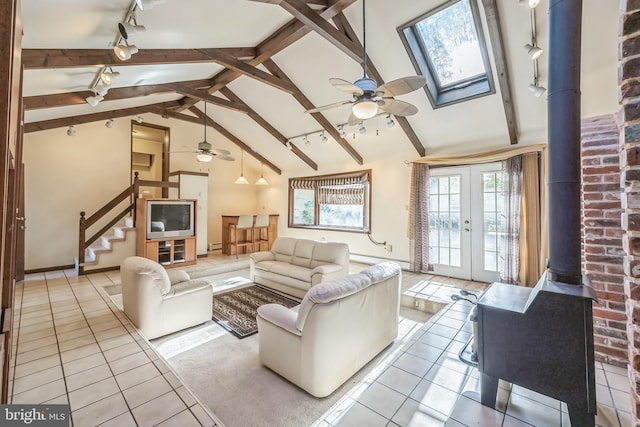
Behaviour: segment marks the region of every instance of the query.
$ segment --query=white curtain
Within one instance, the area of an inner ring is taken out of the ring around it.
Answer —
[[[429,226],[428,203],[428,192],[429,168],[427,164],[413,163],[411,173],[411,182],[409,212],[409,225],[408,236],[410,240],[410,255],[411,259],[410,266],[411,271],[416,272],[426,272],[432,270],[432,266],[429,263]]]

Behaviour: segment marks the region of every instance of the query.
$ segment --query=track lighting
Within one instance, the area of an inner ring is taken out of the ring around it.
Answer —
[[[128,45],[125,40],[125,44],[119,44],[114,47],[114,52],[120,61],[125,61],[130,59],[132,55],[138,52],[138,48],[134,45]]]
[[[358,130],[359,133],[362,134],[366,133],[366,130],[367,132],[365,125],[364,127],[364,123],[361,122],[359,127]]]
[[[74,126],[72,125],[70,125],[67,131],[67,135],[72,137],[76,136],[76,131]]]
[[[541,0],[520,0],[519,3],[520,5],[525,6],[526,6],[532,9],[537,7],[539,5],[540,1]]]
[[[100,95],[94,95],[96,96],[92,96],[85,98],[86,102],[93,107],[96,107],[103,99],[104,101],[104,97]]]
[[[338,128],[340,137],[343,138],[347,137],[346,136],[346,131],[344,129],[344,125],[339,125]]]
[[[138,123],[143,123],[144,119],[141,116],[137,115],[135,117],[135,121]]]
[[[288,140],[285,144],[286,148],[290,150],[292,150],[293,147],[291,142],[289,141]]]
[[[311,143],[308,138],[306,134],[303,139],[303,141],[305,145],[306,146],[310,146],[311,144]]]
[[[143,10],[148,10],[153,8],[156,5],[162,2],[162,0],[136,0],[136,4],[139,9],[145,11]]]
[[[105,127],[110,128],[114,127],[113,126],[114,121],[113,119],[109,119],[105,124]]]
[[[121,73],[117,72],[114,72],[110,67],[108,72],[107,70],[106,72],[106,67],[104,71],[100,73],[100,79],[104,85],[109,86],[113,83],[113,79],[119,75]]]
[[[543,51],[541,48],[532,44],[527,43],[523,46],[532,60],[536,60],[537,59],[542,55]]]
[[[323,130],[320,137],[320,139],[322,143],[326,143],[328,141],[328,137],[325,134]]]
[[[391,117],[391,115],[388,115],[387,118],[386,124],[388,128],[393,128],[395,126],[395,122]]]
[[[542,86],[541,86],[536,83],[531,83],[528,87],[529,90],[533,93],[535,97],[540,97],[545,93],[546,89]]]
[[[137,25],[134,18],[134,24],[126,22],[122,22],[118,23],[118,30],[121,36],[126,40],[135,35],[142,32],[146,31],[145,27],[141,25]]]

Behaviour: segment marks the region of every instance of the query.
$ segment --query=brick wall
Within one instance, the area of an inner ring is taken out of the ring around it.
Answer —
[[[632,408],[635,418],[634,425],[640,425],[640,257],[640,79],[640,0],[620,0],[621,11],[620,30],[621,40],[619,50],[619,74],[621,112],[620,159],[622,192],[621,203],[622,209],[623,247],[625,251],[624,264],[625,277],[624,284],[626,303],[630,388],[632,400]]]
[[[622,245],[620,170],[619,157],[619,131],[614,116],[608,115],[583,120],[581,124],[582,146],[583,227],[583,271],[590,279],[600,301],[593,308],[596,359],[619,366],[627,366],[627,349],[626,316],[624,298],[624,271],[623,267],[624,253]]]

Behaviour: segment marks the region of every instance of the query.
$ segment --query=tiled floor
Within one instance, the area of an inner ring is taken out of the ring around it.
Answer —
[[[70,403],[74,426],[129,426],[164,425],[187,426],[214,425],[216,421],[178,379],[129,322],[102,288],[119,283],[119,272],[101,273],[76,278],[74,271],[60,271],[29,276],[17,286],[14,319],[14,341],[15,369],[11,371],[13,403]],[[415,328],[400,348],[391,354],[362,382],[338,402],[316,425],[321,426],[516,426],[565,427],[569,425],[564,404],[516,386],[501,383],[497,411],[479,404],[478,371],[459,361],[457,353],[470,334],[470,326],[465,320],[469,306],[461,301],[447,306],[420,328]],[[597,363],[598,425],[604,427],[631,427],[629,388],[626,370]],[[413,307],[417,300],[419,308],[436,308],[451,301],[449,296],[459,288],[481,290],[487,285],[447,278],[403,272],[403,304]],[[214,256],[198,261],[198,266],[189,268],[191,272],[202,272],[230,261],[237,264],[228,268],[244,268],[241,260]],[[363,265],[352,264],[351,271],[359,271]]]

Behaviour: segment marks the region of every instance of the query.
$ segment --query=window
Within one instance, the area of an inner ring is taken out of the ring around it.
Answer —
[[[477,29],[481,28],[476,2],[468,0],[452,0],[397,29],[398,30],[417,71],[427,78],[425,89],[431,103],[434,108],[490,94],[495,93],[483,33]]]
[[[357,172],[313,177],[293,178],[289,179],[289,227],[303,227],[363,232],[370,232],[370,171]]]

